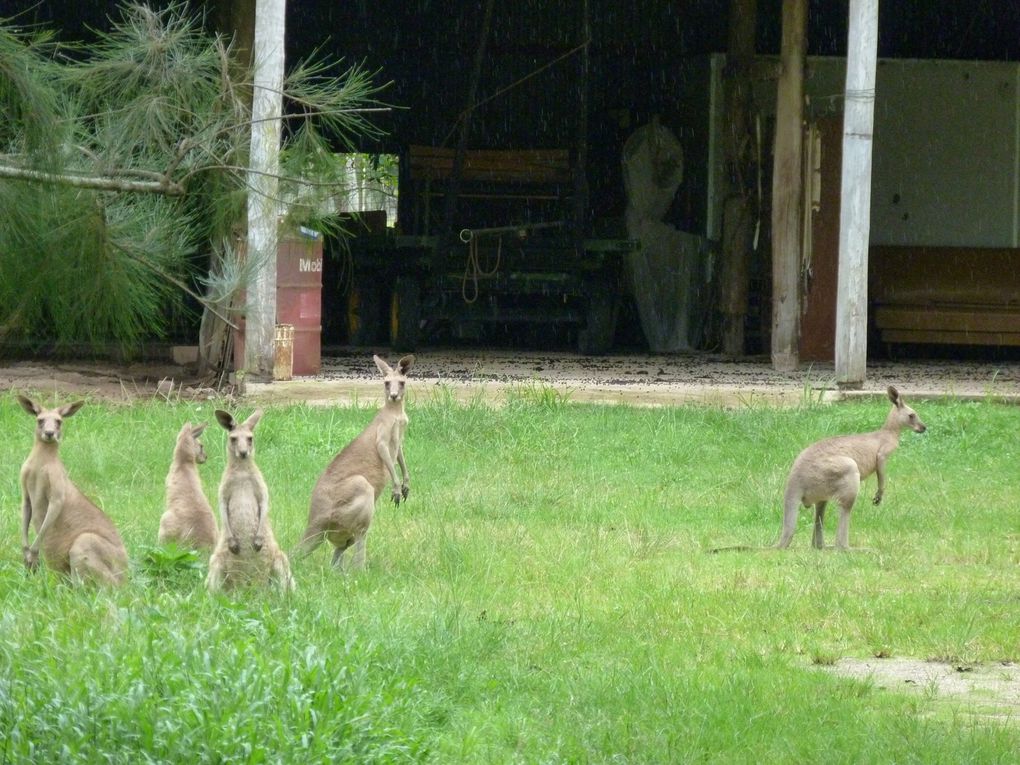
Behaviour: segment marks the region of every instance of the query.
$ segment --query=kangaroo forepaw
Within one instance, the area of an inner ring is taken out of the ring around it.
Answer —
[[[409,493],[409,484],[404,483],[401,488],[401,492],[402,498],[406,501],[408,497]]]
[[[877,506],[881,503],[883,496],[881,493],[877,493],[874,497],[873,500],[873,504]]]
[[[233,537],[228,540],[228,549],[232,554],[237,555],[240,553],[241,547],[239,540],[235,537]]]
[[[252,546],[255,552],[259,552],[262,548],[264,544],[264,538],[260,535],[256,535],[252,541]]]
[[[399,505],[402,496],[400,488],[394,488],[391,495],[392,500],[395,505]]]

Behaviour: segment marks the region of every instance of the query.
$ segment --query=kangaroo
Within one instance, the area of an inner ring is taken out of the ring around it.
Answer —
[[[395,505],[408,498],[409,490],[409,475],[402,447],[408,420],[404,408],[406,376],[414,361],[414,356],[408,355],[400,359],[395,370],[377,355],[372,357],[384,378],[385,397],[384,404],[369,425],[335,457],[319,478],[312,493],[308,523],[296,553],[303,557],[311,553],[327,538],[334,547],[332,566],[343,569],[345,551],[353,545],[353,568],[364,566],[366,554],[366,537],[373,519],[375,503],[385,486],[387,477],[391,480],[391,498]],[[395,463],[401,468],[402,480],[398,480]]]
[[[861,481],[877,472],[877,491],[873,499],[875,505],[879,505],[884,495],[886,461],[898,446],[901,431],[907,428],[919,433],[926,432],[926,427],[913,409],[906,405],[896,387],[888,386],[887,393],[893,407],[881,429],[870,433],[833,437],[817,442],[803,450],[795,460],[788,479],[784,497],[784,515],[782,531],[777,547],[787,548],[795,531],[800,506],[815,506],[815,519],[812,543],[815,548],[823,548],[823,521],[827,501],[834,500],[841,506],[836,538],[836,548],[849,550],[849,524],[851,511],[859,492]]]
[[[256,410],[244,423],[237,423],[231,414],[219,409],[215,413],[217,420],[229,433],[226,444],[227,462],[219,487],[218,498],[222,530],[210,559],[206,586],[211,593],[242,583],[274,581],[283,592],[293,591],[294,583],[286,554],[278,547],[269,522],[269,500],[267,486],[254,460],[254,429],[262,416],[262,410]]]
[[[64,418],[72,416],[84,405],[83,400],[52,409],[44,409],[27,397],[19,395],[17,399],[24,410],[36,418],[35,441],[32,449],[21,470],[20,477],[22,492],[22,526],[21,530],[24,564],[31,571],[38,569],[40,548],[49,567],[79,581],[89,581],[118,586],[125,583],[129,557],[114,523],[74,485],[69,477],[58,453]],[[29,544],[29,526],[34,524],[36,532],[34,543]]]
[[[171,465],[165,481],[166,493],[165,511],[160,520],[158,540],[161,545],[171,541],[196,550],[213,550],[217,541],[217,527],[211,507],[205,495],[197,466],[206,462],[207,456],[199,438],[206,427],[205,423],[194,426],[188,421],[182,427],[177,437]]]

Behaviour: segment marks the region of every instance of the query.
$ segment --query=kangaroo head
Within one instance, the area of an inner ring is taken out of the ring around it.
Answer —
[[[18,395],[17,398],[24,411],[36,417],[36,424],[35,437],[40,442],[58,444],[62,435],[62,424],[64,418],[72,416],[84,405],[84,401],[79,401],[56,408],[50,409],[44,409],[32,400],[22,395]]]
[[[377,354],[372,357],[384,378],[386,401],[399,402],[403,400],[407,380],[406,375],[414,361],[414,355],[407,355],[399,359],[396,369],[392,368]]]
[[[911,407],[907,406],[897,389],[890,385],[887,389],[887,395],[894,406],[887,419],[886,426],[899,430],[908,428],[921,434],[926,431],[926,426]]]
[[[205,463],[207,459],[203,444],[199,439],[206,426],[205,422],[194,426],[190,422],[186,422],[178,434],[175,455],[183,461],[192,461],[199,464]]]
[[[254,456],[254,429],[258,423],[263,413],[261,409],[257,409],[248,419],[241,423],[237,423],[231,414],[222,410],[216,410],[215,415],[220,425],[228,431],[227,450],[229,459],[246,460]]]

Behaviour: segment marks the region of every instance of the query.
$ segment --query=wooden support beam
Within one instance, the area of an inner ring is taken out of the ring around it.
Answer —
[[[755,140],[751,117],[751,91],[754,65],[757,0],[730,0],[729,17],[729,37],[724,82],[726,124],[724,145],[727,189],[722,224],[722,264],[721,285],[723,322],[722,333],[723,353],[733,356],[742,355],[745,351],[744,325],[747,318],[753,231],[756,211],[756,163]]]
[[[773,282],[771,351],[773,367],[778,371],[793,371],[799,364],[800,274],[802,251],[802,208],[803,192],[802,155],[803,131],[803,82],[806,47],[807,0],[783,0],[782,13],[781,69],[778,84],[772,199],[772,228]]]
[[[878,0],[850,0],[847,71],[845,95],[840,225],[838,266],[835,359],[837,385],[849,388],[862,387],[866,376],[868,251],[870,231],[871,181],[875,87],[877,52]]]

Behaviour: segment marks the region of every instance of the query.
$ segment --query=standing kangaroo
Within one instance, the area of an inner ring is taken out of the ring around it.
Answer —
[[[119,585],[124,584],[128,567],[128,557],[119,533],[111,520],[78,489],[69,477],[58,453],[62,432],[63,419],[74,415],[85,402],[80,401],[53,409],[44,409],[27,397],[19,395],[18,400],[23,409],[36,417],[35,441],[32,449],[21,470],[20,477],[23,498],[21,532],[25,565],[30,570],[37,570],[40,548],[50,568],[79,580],[93,580],[102,584]],[[29,528],[33,523],[36,531],[35,542],[29,545]]]
[[[859,492],[861,481],[877,472],[878,487],[872,503],[878,506],[884,494],[886,461],[898,446],[901,431],[907,428],[919,433],[925,432],[926,427],[914,410],[907,406],[895,387],[889,385],[887,392],[893,406],[882,428],[873,432],[829,438],[815,443],[803,450],[795,460],[788,479],[784,497],[784,517],[781,537],[777,547],[787,548],[794,533],[800,506],[815,506],[813,547],[823,548],[823,521],[827,501],[834,500],[841,506],[836,538],[836,548],[849,550],[849,524],[851,511]]]
[[[219,487],[218,497],[222,530],[210,560],[206,586],[211,593],[241,583],[275,581],[279,588],[286,592],[294,589],[288,558],[277,544],[268,519],[269,501],[267,486],[254,460],[254,430],[263,413],[257,409],[244,423],[237,423],[231,414],[218,409],[215,413],[217,420],[228,432],[226,448],[228,458]]]
[[[336,456],[317,481],[312,493],[308,523],[296,553],[302,557],[311,553],[327,538],[334,547],[332,565],[342,569],[345,550],[354,545],[353,566],[359,568],[364,566],[366,537],[372,522],[376,499],[382,493],[388,476],[392,484],[391,497],[395,505],[408,498],[409,490],[409,475],[402,447],[408,421],[404,408],[406,376],[414,361],[414,355],[403,356],[398,362],[395,370],[377,355],[372,358],[384,377],[385,397],[384,405],[364,431],[351,442]],[[400,466],[403,480],[398,479],[394,462]]]
[[[217,527],[211,507],[204,493],[197,465],[207,462],[206,453],[199,438],[206,427],[205,423],[194,426],[189,422],[183,425],[177,437],[171,465],[165,481],[166,493],[165,511],[160,520],[158,540],[161,545],[171,541],[196,550],[213,550],[217,541]]]

